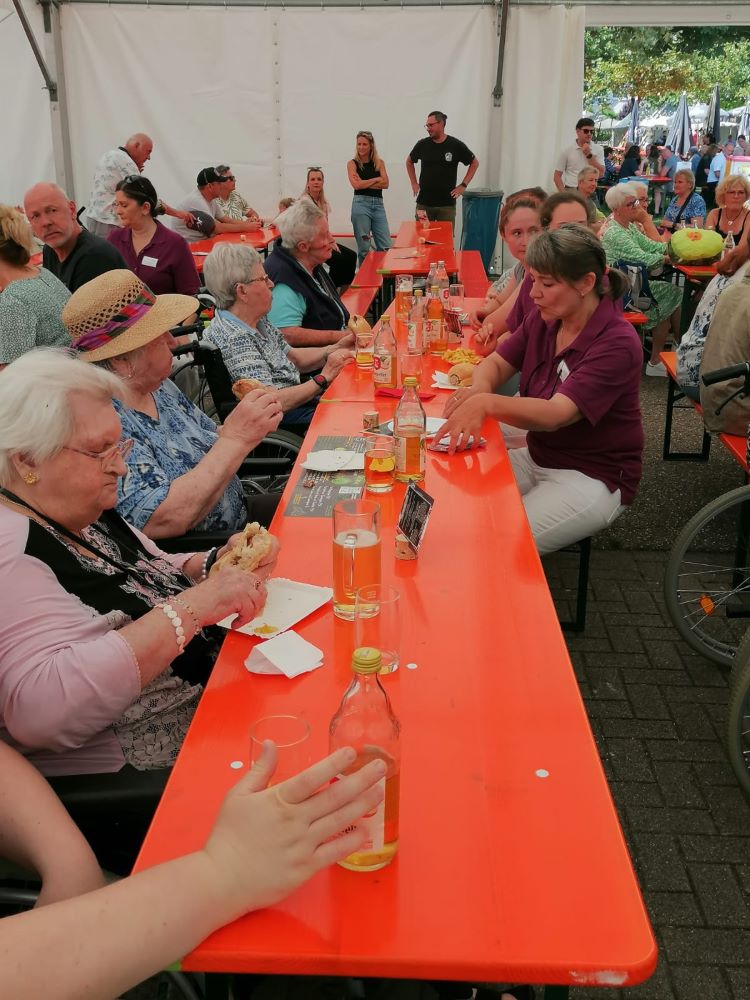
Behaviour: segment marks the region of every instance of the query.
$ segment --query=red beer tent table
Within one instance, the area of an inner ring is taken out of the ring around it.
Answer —
[[[401,223],[393,244],[396,248],[413,247],[418,246],[419,236],[447,247],[453,247],[453,231],[450,222],[430,221],[425,229],[413,219]]]
[[[395,522],[405,487],[381,496],[383,580],[399,586],[403,604],[402,662],[418,665],[383,679],[403,726],[399,854],[391,865],[376,873],[352,873],[336,866],[323,872],[278,906],[251,914],[216,932],[183,960],[185,970],[400,977],[620,986],[638,983],[654,971],[656,948],[562,636],[497,425],[486,424],[487,449],[454,456],[428,453],[426,488],[437,500],[418,560],[405,563],[394,558]],[[324,667],[296,679],[248,674],[243,665],[254,640],[228,635],[136,866],[139,870],[202,845],[226,790],[238,779],[231,762],[247,762],[250,722],[269,713],[300,713],[311,722],[313,755],[326,752],[328,723],[350,678],[352,624],[336,620],[329,605],[295,627],[300,634],[325,652]],[[317,584],[331,584],[331,519],[287,516],[288,488],[272,527],[283,543],[276,575]],[[363,410],[373,408],[372,397],[356,382],[362,401],[321,403],[305,440],[302,458],[319,435],[358,433]],[[382,420],[393,414],[395,401],[377,400]],[[442,411],[445,392],[425,406],[435,416]]]
[[[190,243],[189,248],[193,256],[198,274],[202,273],[204,259],[217,243],[225,242],[236,243],[244,243],[263,253],[267,252],[267,247],[278,238],[279,232],[273,227],[266,227],[255,232],[240,233],[236,232],[225,233],[211,238]]]

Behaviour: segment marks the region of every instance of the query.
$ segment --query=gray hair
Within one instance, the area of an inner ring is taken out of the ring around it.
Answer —
[[[303,197],[283,212],[276,221],[281,237],[283,249],[294,250],[300,241],[311,242],[314,238],[321,219],[326,219],[325,215],[309,198]]]
[[[97,366],[86,363],[71,351],[64,348],[36,348],[24,354],[0,372],[0,485],[7,487],[12,482],[14,470],[11,456],[21,453],[37,464],[57,455],[74,432],[74,422],[69,400],[71,393],[82,393],[103,401],[122,397],[123,385],[119,377]]]
[[[580,182],[590,175],[594,175],[599,176],[599,172],[596,167],[590,166],[584,166],[579,172],[577,178],[578,182]]]
[[[633,183],[629,182],[625,182],[613,186],[608,189],[605,196],[605,200],[608,207],[613,211],[621,209],[629,198],[638,198],[638,193]]]
[[[223,309],[230,309],[236,301],[236,285],[248,281],[252,269],[263,262],[261,256],[253,247],[239,243],[221,242],[215,245],[204,261],[203,278],[207,288],[214,297],[218,308]]]

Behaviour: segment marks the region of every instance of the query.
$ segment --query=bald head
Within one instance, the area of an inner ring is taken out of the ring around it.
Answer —
[[[82,228],[76,220],[76,205],[56,183],[43,182],[35,185],[27,191],[24,197],[24,209],[35,236],[52,249],[60,260],[64,260],[73,248]]]
[[[136,133],[129,138],[123,147],[136,164],[141,171],[150,157],[153,149],[153,143],[150,137],[143,133]]]

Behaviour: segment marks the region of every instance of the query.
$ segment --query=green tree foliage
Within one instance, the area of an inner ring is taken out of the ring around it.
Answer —
[[[750,28],[734,27],[606,27],[587,30],[585,44],[585,103],[588,108],[596,101],[605,105],[614,97],[620,99],[636,94],[651,105],[676,104],[682,91],[686,91],[690,102],[708,102],[714,84],[720,83],[722,108],[738,106],[750,95]]]

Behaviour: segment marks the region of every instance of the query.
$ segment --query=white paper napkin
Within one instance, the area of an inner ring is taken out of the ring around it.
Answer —
[[[287,631],[269,640],[262,642],[255,646],[245,661],[245,665],[248,671],[259,674],[282,674],[290,678],[309,672],[321,666],[323,661],[323,652],[293,631]]]
[[[321,450],[309,453],[301,464],[303,468],[313,471],[330,472],[360,470],[364,470],[364,453],[348,450],[338,449],[336,450]]]

